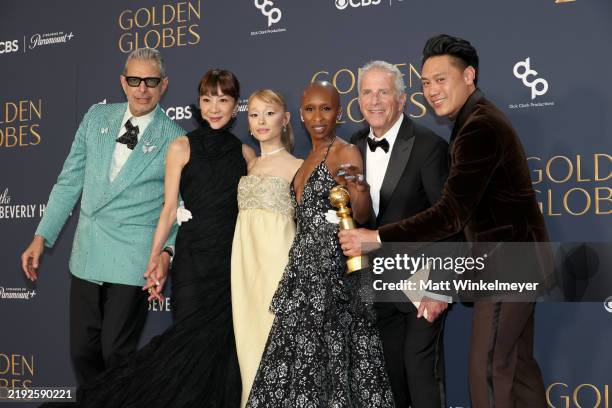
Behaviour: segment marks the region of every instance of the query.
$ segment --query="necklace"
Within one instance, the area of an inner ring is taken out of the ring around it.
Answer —
[[[286,147],[283,147],[279,148],[270,152],[264,152],[262,149],[261,153],[261,156],[268,156],[273,155],[286,149],[284,148]]]

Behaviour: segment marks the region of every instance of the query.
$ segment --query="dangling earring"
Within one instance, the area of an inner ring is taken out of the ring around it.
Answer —
[[[236,107],[232,113],[232,118],[235,118],[237,116],[238,110]]]
[[[282,132],[283,134],[286,133],[286,125],[284,125],[282,129]]]

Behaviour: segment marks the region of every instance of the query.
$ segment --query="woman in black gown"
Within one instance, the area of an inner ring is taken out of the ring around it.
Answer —
[[[181,225],[178,232],[172,270],[173,326],[120,364],[108,370],[79,390],[78,397],[83,407],[239,407],[241,392],[240,376],[235,348],[232,320],[230,282],[230,265],[232,241],[238,209],[237,204],[237,187],[240,177],[246,174],[245,155],[251,154],[227,128],[237,111],[239,85],[234,75],[228,71],[212,70],[204,75],[199,86],[199,103],[204,125],[171,143],[167,156],[164,205],[151,250],[151,261],[147,270],[152,297],[159,296],[166,277],[155,275],[155,262],[164,245],[171,227],[175,221],[179,189],[185,208],[193,217]]]

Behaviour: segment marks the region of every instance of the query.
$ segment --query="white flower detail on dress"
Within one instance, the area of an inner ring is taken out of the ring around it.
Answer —
[[[339,218],[335,210],[328,210],[326,214],[325,212],[325,217],[328,223],[339,224],[340,219]]]
[[[100,131],[101,134],[105,134],[108,133],[108,128],[101,128]]]
[[[178,208],[177,209],[177,223],[180,227],[181,224],[190,220],[193,218],[192,213],[184,207],[184,203],[185,202],[181,201]]]

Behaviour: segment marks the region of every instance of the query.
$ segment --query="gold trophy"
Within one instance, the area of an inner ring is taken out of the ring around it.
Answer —
[[[336,214],[339,219],[339,227],[341,230],[352,229],[356,228],[355,222],[351,216],[351,210],[347,205],[351,199],[348,191],[345,187],[338,185],[331,189],[329,196],[329,200],[333,207],[337,208]],[[347,264],[348,274],[365,268],[368,266],[368,258],[363,255],[361,256],[355,256],[347,258]]]

